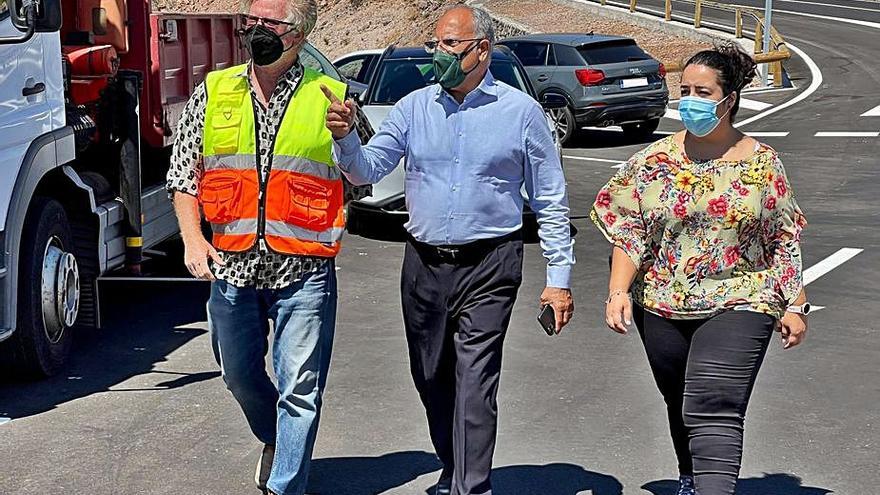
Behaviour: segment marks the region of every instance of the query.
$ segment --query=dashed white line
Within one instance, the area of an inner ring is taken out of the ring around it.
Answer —
[[[859,254],[864,251],[863,249],[853,248],[842,248],[818,263],[803,271],[804,286],[808,285]]]
[[[861,113],[861,117],[880,117],[880,105],[878,105],[878,106],[862,114]]]
[[[794,91],[799,88],[793,85],[792,87],[774,88],[776,87],[767,88],[759,87],[751,88],[747,88],[742,91],[742,94],[762,94],[766,93],[787,92]]]
[[[745,132],[746,135],[753,137],[787,137],[791,132]]]
[[[563,158],[582,161],[589,161],[605,163],[612,163],[618,165],[625,163],[625,161],[599,158],[564,155]]]
[[[740,107],[751,110],[759,111],[763,111],[773,106],[772,104],[767,103],[755,100],[744,98],[740,98]]]
[[[874,132],[864,132],[836,131],[823,131],[815,133],[815,137],[836,137],[841,138],[850,137],[873,138],[880,137],[880,131]]]

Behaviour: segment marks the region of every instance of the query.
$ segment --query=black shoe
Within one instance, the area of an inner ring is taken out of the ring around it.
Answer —
[[[451,475],[442,475],[437,483],[433,492],[433,495],[450,495],[451,493],[452,479]]]

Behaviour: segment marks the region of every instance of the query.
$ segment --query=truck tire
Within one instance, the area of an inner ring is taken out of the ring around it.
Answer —
[[[59,202],[45,197],[36,197],[29,208],[22,235],[19,264],[17,328],[12,337],[2,344],[7,366],[15,378],[39,378],[53,375],[61,369],[69,356],[72,340],[69,330],[76,319],[79,303],[79,272],[74,255],[70,251],[73,243],[66,212]]]

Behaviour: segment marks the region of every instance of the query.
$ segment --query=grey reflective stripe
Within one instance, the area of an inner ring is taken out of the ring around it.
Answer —
[[[334,243],[341,239],[344,232],[344,228],[331,228],[324,231],[320,232],[298,227],[279,221],[266,221],[266,234],[294,238],[307,241],[312,241],[324,243]]]
[[[223,224],[212,223],[211,226],[213,233],[225,235],[239,235],[256,234],[257,230],[257,219],[242,219]]]
[[[282,170],[301,173],[329,180],[338,180],[342,177],[338,167],[300,157],[281,155],[273,156],[272,170]],[[204,157],[204,170],[230,169],[237,170],[248,170],[256,168],[254,155],[237,154],[235,155],[212,155]]]
[[[337,180],[341,178],[341,174],[338,167],[315,161],[306,158],[284,155],[274,155],[272,163],[272,170],[282,170],[307,174],[324,179],[333,180]]]
[[[204,157],[204,170],[228,169],[243,170],[255,169],[255,155],[235,154],[233,155],[210,155]]]

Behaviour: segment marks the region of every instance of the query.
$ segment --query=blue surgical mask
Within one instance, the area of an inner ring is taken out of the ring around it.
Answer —
[[[699,137],[704,137],[711,133],[719,124],[722,117],[716,116],[716,109],[718,105],[727,100],[729,96],[717,102],[713,100],[694,96],[686,96],[681,98],[678,108],[682,121],[689,132]]]

